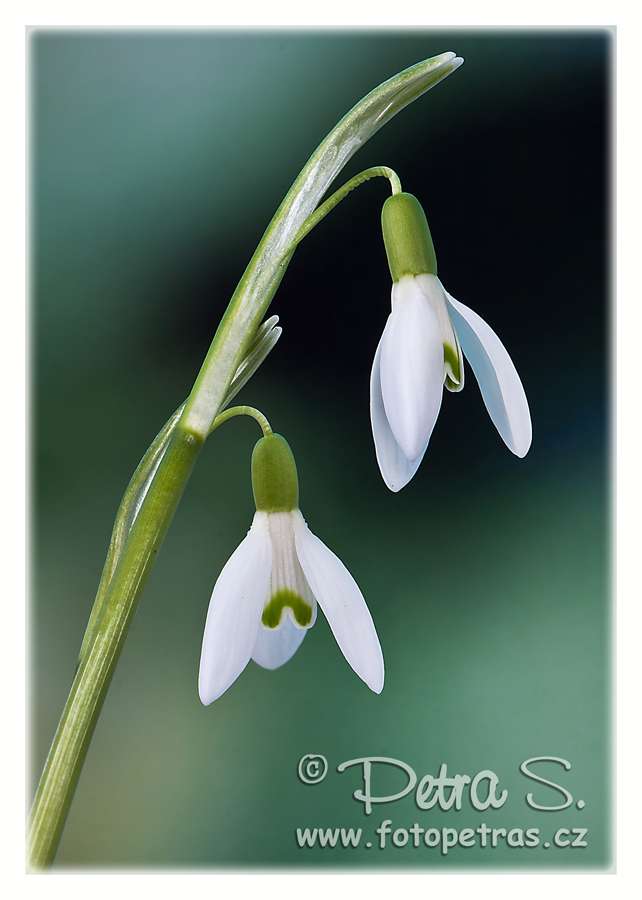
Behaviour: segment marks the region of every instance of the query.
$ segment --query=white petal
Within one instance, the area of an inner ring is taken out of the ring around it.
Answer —
[[[268,669],[276,669],[289,660],[297,650],[306,634],[307,629],[296,627],[288,615],[279,629],[272,629],[259,627],[258,635],[251,658],[261,666]]]
[[[519,457],[525,456],[531,444],[532,430],[530,414],[526,396],[517,372],[504,346],[489,325],[475,312],[446,294],[459,341],[479,384],[483,399],[490,416],[502,438],[511,451]]]
[[[381,693],[384,681],[384,663],[380,645],[373,621],[363,596],[356,583],[341,561],[310,531],[299,512],[300,518],[294,527],[297,552],[305,575],[316,598],[328,621],[343,655],[354,670],[374,692]]]
[[[250,532],[226,564],[215,585],[208,612],[203,641],[199,677],[199,693],[203,704],[208,705],[220,696],[235,681],[249,661],[256,641],[262,612],[268,592],[272,560],[272,552],[266,513],[256,512]]]
[[[437,275],[425,274],[415,275],[415,281],[427,298],[437,318],[444,350],[444,366],[445,384],[449,391],[458,392],[462,390],[464,385],[464,370],[462,353],[451,318],[445,291]]]
[[[381,389],[380,370],[381,340],[376,352],[371,375],[371,400],[370,405],[372,426],[376,455],[379,466],[384,482],[391,491],[398,492],[410,481],[416,472],[423,458],[425,451],[413,462],[409,461],[394,438],[385,411]]]
[[[381,343],[380,374],[382,395],[387,418],[394,437],[409,461],[413,462],[424,453],[438,415],[442,398],[444,374],[443,349],[441,334],[437,318],[429,302],[412,276],[406,276],[393,285],[392,297],[393,309],[385,327]]]

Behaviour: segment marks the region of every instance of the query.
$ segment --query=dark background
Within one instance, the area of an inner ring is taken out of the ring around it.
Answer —
[[[371,165],[388,164],[427,209],[445,289],[485,318],[507,346],[525,386],[533,418],[533,447],[524,461],[510,455],[490,422],[469,368],[464,393],[446,396],[428,451],[416,478],[398,496],[388,492],[379,476],[369,429],[369,369],[389,310],[390,282],[380,230],[380,208],[390,189],[379,179],[354,191],[299,247],[271,307],[285,330],[276,350],[238,399],[260,408],[291,444],[299,467],[302,510],[310,526],[347,564],[368,599],[386,658],[386,688],[378,698],[349,670],[321,616],[292,661],[273,674],[251,664],[225,696],[205,710],[195,690],[202,630],[212,585],[252,521],[249,457],[259,431],[251,420],[233,420],[208,441],[155,567],[105,705],[61,844],[60,865],[545,865],[605,865],[609,858],[610,575],[609,570],[609,178],[611,35],[607,32],[222,33],[37,32],[31,37],[32,153],[32,382],[33,396],[32,752],[34,786],[65,701],[120,498],[137,463],[159,428],[188,393],[222,313],[267,223],[309,155],[344,113],[377,84],[421,59],[452,49],[466,60],[463,67],[397,116],[352,158],[335,186]],[[356,768],[337,776],[336,765],[350,758],[378,755],[403,759],[419,773],[496,771],[511,796],[504,809],[487,814],[488,824],[507,827],[589,827],[589,846],[584,850],[455,848],[446,858],[427,848],[298,850],[295,827],[364,827],[392,818],[394,827],[478,827],[479,812],[418,811],[409,796],[366,817],[350,794],[361,785]],[[566,785],[587,807],[546,814],[528,810],[519,763],[538,754],[571,760]],[[316,751],[328,757],[331,773],[318,787],[304,787],[295,776],[299,757]]]

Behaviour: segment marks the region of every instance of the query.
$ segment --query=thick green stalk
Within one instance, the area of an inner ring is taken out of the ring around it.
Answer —
[[[358,148],[396,113],[456,69],[463,62],[450,53],[423,62],[400,73],[373,91],[344,117],[309,160],[271,221],[231,300],[165,452],[155,472],[131,530],[113,558],[118,563],[102,585],[101,592],[109,584],[85,641],[75,678],[38,789],[30,818],[28,841],[30,869],[42,869],[52,863],[100,711],[144,587],[203,443],[228,395],[234,377],[257,336],[257,329],[286,269],[300,231],[338,173]]]
[[[179,425],[175,431],[150,489],[135,521],[113,576],[99,615],[76,674],[40,783],[32,810],[28,835],[29,866],[36,870],[49,866],[53,861],[94,729],[115,668],[151,569],[203,444],[200,438],[184,431]]]

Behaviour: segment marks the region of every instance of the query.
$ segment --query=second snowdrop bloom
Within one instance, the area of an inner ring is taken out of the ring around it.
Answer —
[[[383,687],[384,667],[380,645],[368,607],[355,581],[342,563],[308,528],[298,507],[298,481],[295,462],[288,444],[280,435],[271,434],[258,441],[252,456],[252,480],[256,511],[250,531],[225,566],[215,585],[208,612],[203,641],[199,678],[199,694],[204,705],[212,703],[237,679],[251,658],[264,668],[275,669],[290,659],[315,621],[318,602],[348,663],[373,691],[380,693]]]
[[[415,474],[425,453],[440,409],[444,384],[453,393],[464,387],[464,354],[476,376],[486,407],[501,437],[512,452],[523,458],[531,444],[531,420],[527,401],[521,382],[509,355],[492,329],[474,312],[450,296],[437,278],[437,262],[424,210],[413,195],[397,192],[385,202],[382,214],[384,240],[393,281],[392,309],[376,352],[371,379],[371,417],[377,460],[386,485],[395,492],[405,486]]]

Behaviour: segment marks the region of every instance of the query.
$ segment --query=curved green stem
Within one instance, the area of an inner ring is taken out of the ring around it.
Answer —
[[[450,52],[408,68],[372,91],[346,115],[319,146],[294,183],[265,232],[232,297],[185,406],[166,424],[169,429],[140,472],[134,476],[133,492],[147,488],[135,512],[129,533],[104,572],[104,595],[98,605],[95,620],[83,644],[84,650],[34,800],[28,828],[28,866],[35,870],[52,865],[94,729],[144,587],[202,446],[224,404],[229,401],[234,379],[254,345],[261,320],[285,272],[300,231],[341,169],[362,144],[395,114],[455,70],[463,62]],[[166,442],[164,453],[159,447]]]
[[[272,429],[268,420],[260,411],[252,407],[246,406],[238,406],[229,409],[218,415],[214,422],[210,431],[210,434],[224,422],[233,417],[241,415],[246,415],[254,418],[258,423],[262,429],[264,437],[273,434]]]
[[[308,217],[288,249],[288,254],[292,252],[295,248],[326,215],[357,186],[374,177],[386,177],[390,181],[393,195],[401,192],[401,183],[396,173],[388,167],[381,166],[370,168],[356,175],[335,192]]]

